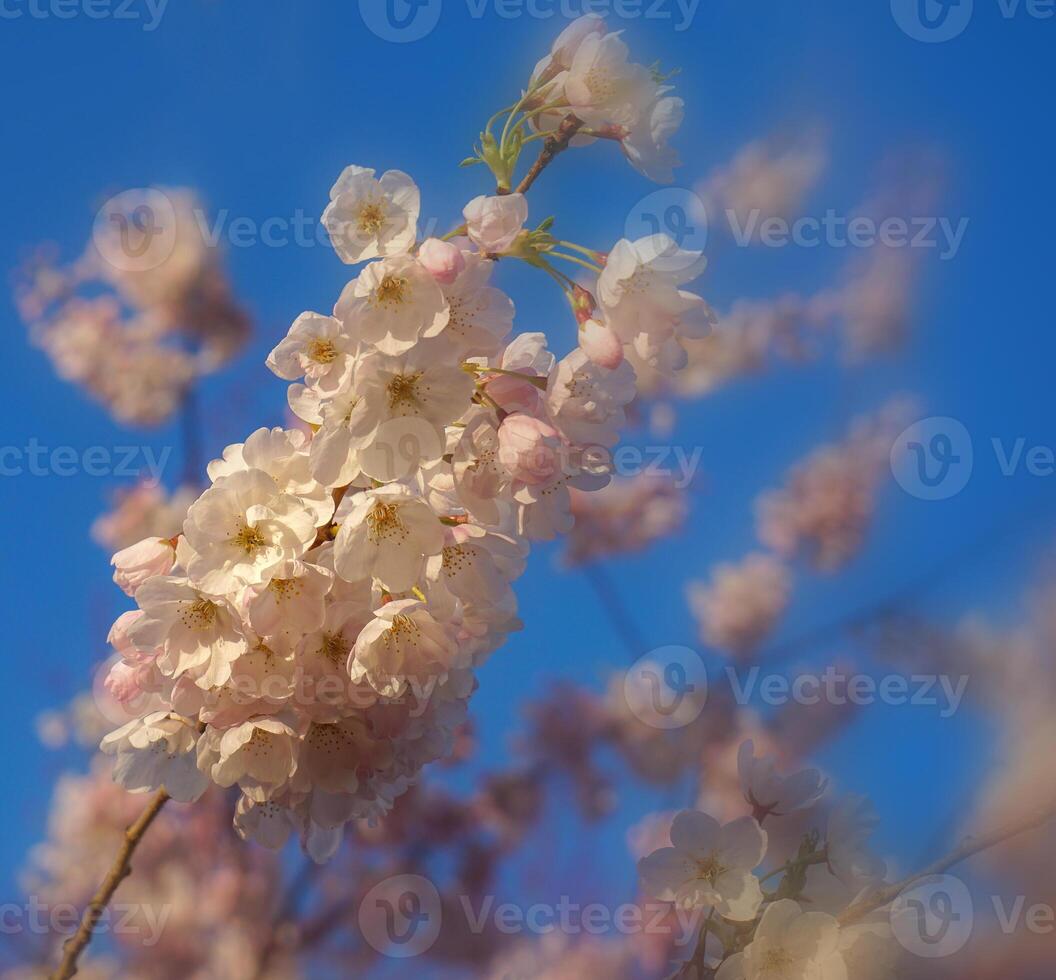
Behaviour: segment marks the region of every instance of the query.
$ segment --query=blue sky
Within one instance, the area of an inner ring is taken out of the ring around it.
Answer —
[[[1054,206],[1051,60],[1056,22],[981,0],[963,34],[944,43],[921,43],[900,30],[887,2],[703,0],[685,31],[680,18],[619,20],[638,61],[682,67],[676,83],[687,104],[679,185],[690,185],[752,138],[824,124],[830,135],[832,167],[809,201],[812,212],[849,211],[869,192],[891,151],[924,146],[942,153],[948,180],[938,214],[970,219],[963,245],[954,260],[925,256],[909,346],[897,357],[842,372],[828,362],[763,374],[682,409],[673,444],[703,449],[704,480],[684,535],[639,558],[616,561],[610,575],[646,639],[657,646],[694,641],[682,589],[716,561],[737,558],[753,546],[751,499],[819,440],[839,435],[848,419],[900,389],[921,393],[930,414],[959,418],[976,443],[976,471],[964,492],[931,504],[887,487],[865,555],[836,580],[803,572],[782,636],[794,636],[893,592],[996,526],[1010,528],[915,596],[918,607],[941,618],[978,605],[1001,614],[1022,588],[1051,533],[1051,479],[1003,476],[988,446],[992,437],[1053,445],[1052,244]],[[367,29],[356,2],[295,4],[280,0],[184,0],[166,7],[154,30],[145,2],[128,8],[141,19],[57,17],[54,4],[6,0],[0,20],[0,86],[7,96],[0,131],[7,198],[0,236],[0,266],[12,271],[30,245],[53,239],[69,259],[80,253],[97,207],[116,190],[153,184],[195,186],[213,212],[260,221],[319,215],[331,182],[347,163],[406,170],[423,188],[423,216],[453,225],[464,201],[487,190],[482,169],[458,169],[483,121],[515,92],[566,21],[562,17],[500,16],[517,6],[445,0],[435,29],[414,43],[391,43]],[[86,536],[118,479],[79,476],[0,477],[3,599],[7,635],[5,708],[10,744],[0,798],[10,826],[0,840],[0,898],[14,894],[17,866],[43,832],[52,779],[67,759],[36,745],[32,719],[84,687],[123,597],[108,582],[107,558]],[[887,822],[882,845],[912,858],[925,847],[978,776],[986,734],[967,714],[945,721],[926,709],[872,709],[822,759],[844,786],[876,796]],[[503,765],[525,696],[544,693],[558,677],[597,685],[628,657],[582,576],[560,571],[553,548],[542,547],[519,587],[526,629],[487,665],[475,704],[486,766]],[[280,423],[285,387],[264,370],[263,358],[298,312],[330,307],[349,274],[328,246],[229,247],[227,259],[237,292],[257,320],[251,349],[203,391],[210,455],[261,425]],[[101,409],[55,377],[43,355],[28,345],[11,301],[0,303],[6,350],[4,446],[173,446],[168,478],[178,476],[179,431],[120,431]],[[603,248],[620,237],[632,206],[653,189],[608,145],[564,157],[532,192],[532,217],[555,214],[569,236]],[[699,285],[714,305],[827,285],[847,258],[836,249],[723,249]],[[518,304],[519,329],[545,329],[562,351],[574,342],[563,301],[520,270],[503,270],[501,280]],[[594,843],[596,864],[621,883],[630,876],[621,838],[630,820],[669,801],[632,793]],[[821,647],[803,658],[823,666],[841,650]]]

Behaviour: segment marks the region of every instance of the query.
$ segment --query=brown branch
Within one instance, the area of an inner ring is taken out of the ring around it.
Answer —
[[[143,837],[170,797],[165,790],[160,790],[136,821],[126,829],[123,843],[110,870],[86,909],[76,932],[64,943],[62,960],[57,969],[50,975],[49,980],[68,980],[76,974],[78,958],[91,941],[94,929],[120,884],[130,875],[132,856]]]
[[[883,888],[848,907],[839,917],[840,925],[846,925],[852,923],[896,900],[899,896],[915,884],[929,877],[943,873],[980,853],[1037,828],[1056,816],[1056,808],[1050,808],[1026,820],[978,838],[969,838],[961,847],[919,872],[895,884]]]
[[[583,126],[584,122],[571,113],[563,120],[555,134],[547,138],[544,142],[544,147],[539,157],[514,191],[523,194],[527,192],[550,163],[561,153],[568,148],[571,141]]]

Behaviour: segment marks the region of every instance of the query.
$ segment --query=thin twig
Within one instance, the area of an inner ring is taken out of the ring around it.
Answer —
[[[562,122],[555,134],[547,139],[538,159],[517,187],[515,192],[523,194],[527,192],[550,163],[569,146],[570,142],[584,125],[583,121],[570,113]]]
[[[160,790],[136,821],[126,829],[123,843],[110,870],[86,909],[76,932],[64,945],[62,962],[48,980],[68,980],[77,973],[78,958],[91,941],[95,927],[106,909],[118,887],[131,872],[131,859],[144,835],[170,798],[166,790]]]
[[[1041,826],[1056,815],[1056,809],[1051,807],[1028,819],[981,837],[968,839],[961,847],[924,869],[899,882],[881,889],[848,907],[839,917],[840,924],[845,925],[855,922],[872,912],[889,904],[918,882],[932,876],[941,874],[976,855]]]
[[[636,658],[641,656],[648,650],[649,646],[609,577],[599,563],[588,563],[582,566],[583,574],[594,590],[618,635],[619,635],[631,657]]]

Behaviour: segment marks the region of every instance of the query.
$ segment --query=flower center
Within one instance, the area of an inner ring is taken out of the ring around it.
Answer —
[[[321,639],[320,653],[329,660],[335,663],[341,663],[346,659],[348,652],[345,646],[343,638],[341,634],[337,632],[324,632]]]
[[[337,358],[338,352],[333,343],[329,340],[316,338],[312,340],[308,347],[308,355],[312,360],[322,364],[330,364]]]
[[[391,275],[385,275],[376,290],[375,299],[378,304],[400,305],[404,302],[408,282],[407,278]]]
[[[385,223],[385,213],[383,207],[377,202],[366,204],[361,210],[359,216],[359,230],[365,234],[373,236],[379,232]]]
[[[714,885],[717,879],[728,870],[728,869],[719,862],[716,854],[713,853],[706,858],[697,860],[698,873],[698,877],[703,879]]]
[[[266,540],[262,532],[258,529],[248,524],[242,524],[231,540],[248,555],[249,555],[266,544]]]
[[[368,513],[367,518],[369,534],[374,543],[379,543],[383,539],[390,536],[402,534],[406,537],[406,530],[399,514],[399,505],[380,502]]]
[[[393,617],[390,627],[385,636],[385,644],[393,644],[398,648],[402,642],[415,645],[420,632],[419,626],[405,614],[399,614]]]
[[[760,973],[782,973],[794,963],[794,958],[784,949],[780,947],[768,950],[764,953],[760,967]]]
[[[281,579],[277,578],[271,580],[268,585],[269,589],[274,592],[279,600],[287,600],[299,594],[301,590],[299,581],[296,579]]]
[[[417,385],[422,376],[421,371],[411,375],[396,375],[388,382],[387,389],[390,409],[394,410],[400,407],[413,408],[418,405],[418,394]]]
[[[216,617],[217,607],[215,603],[202,597],[200,597],[189,603],[185,603],[181,615],[181,619],[188,628],[196,630],[205,630],[212,626]]]

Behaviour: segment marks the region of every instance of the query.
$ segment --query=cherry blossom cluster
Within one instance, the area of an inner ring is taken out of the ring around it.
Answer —
[[[268,357],[268,368],[289,383],[288,405],[308,429],[259,429],[207,467],[211,486],[189,507],[180,534],[148,536],[114,555],[115,580],[137,604],[114,624],[109,638],[119,657],[107,679],[108,692],[136,716],[102,741],[122,786],[140,792],[164,788],[177,800],[194,800],[211,784],[240,789],[234,822],[240,834],[276,848],[297,831],[308,853],[319,862],[334,854],[347,821],[384,815],[430,763],[448,754],[476,684],[474,671],[520,626],[512,584],[523,571],[531,540],[548,540],[573,527],[572,492],[598,490],[610,481],[611,455],[637,387],[631,358],[671,371],[686,362],[682,339],[707,331],[712,317],[705,301],[681,288],[703,268],[702,255],[682,251],[666,236],[619,242],[605,255],[566,242],[598,276],[593,292],[556,271],[552,262],[567,256],[545,222],[532,231],[523,192],[479,197],[464,207],[464,225],[443,239],[418,240],[420,191],[407,174],[350,165],[335,182],[322,220],[342,261],[363,266],[338,297],[332,315],[304,312]],[[626,63],[626,49],[616,36],[598,33],[592,20],[566,33],[558,47],[578,49],[565,82],[576,122],[613,117],[635,126],[629,106],[662,95],[650,74]],[[579,323],[580,346],[558,359],[543,333],[512,334],[515,306],[490,280],[498,260],[523,260],[559,282]]]
[[[638,865],[644,891],[682,910],[702,913],[703,926],[678,975],[688,977],[715,976],[716,980],[762,980],[776,976],[797,980],[819,977],[852,977],[856,980],[888,980],[895,977],[898,952],[888,917],[841,917],[858,898],[880,887],[887,867],[872,855],[868,842],[877,822],[871,807],[860,797],[848,797],[829,808],[824,827],[813,827],[791,844],[763,826],[810,809],[823,797],[828,785],[816,769],[782,775],[772,758],[758,757],[751,739],[741,745],[737,758],[740,789],[751,814],[722,823],[704,812],[689,809],[674,816],[669,829],[669,843],[644,855]]]
[[[85,388],[121,422],[158,426],[178,409],[190,385],[201,375],[215,370],[235,354],[249,335],[249,320],[236,302],[215,248],[210,248],[200,224],[201,207],[189,189],[155,189],[125,192],[111,199],[97,217],[93,238],[82,256],[67,267],[58,266],[45,250],[24,268],[17,294],[19,308],[35,343],[47,353],[60,376]]]
[[[873,513],[877,489],[888,467],[892,443],[912,417],[912,403],[904,398],[896,398],[874,415],[857,419],[842,442],[821,447],[792,469],[786,486],[763,494],[757,501],[757,528],[760,541],[785,558],[802,555],[819,570],[831,572],[841,567],[857,554]]]

